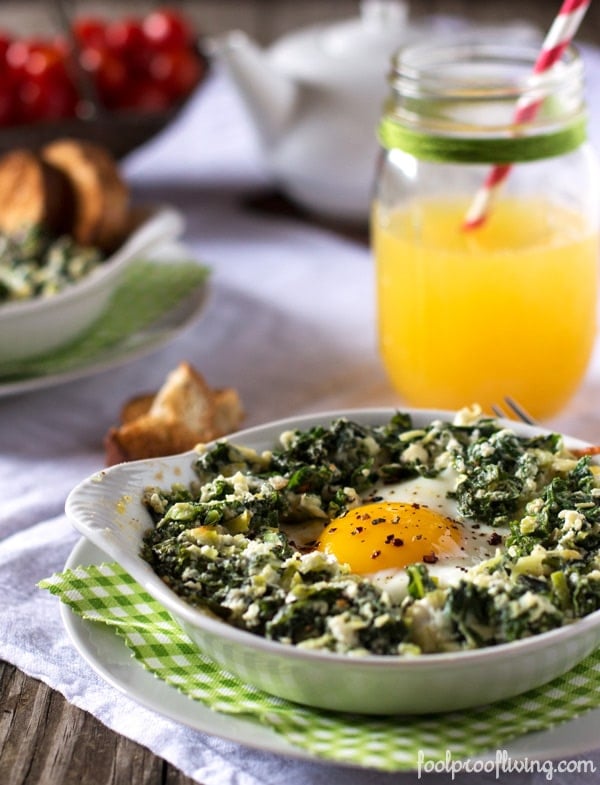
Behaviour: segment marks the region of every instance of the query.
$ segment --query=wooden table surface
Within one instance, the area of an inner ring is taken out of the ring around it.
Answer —
[[[7,663],[0,661],[0,785],[80,785],[91,782],[98,785],[193,785],[194,781],[143,747],[108,729],[89,714],[66,702],[61,695]],[[263,42],[297,25],[355,15],[359,3],[347,0],[323,0],[299,3],[295,0],[209,0],[187,0],[195,16],[202,20],[206,32],[213,33],[233,27],[244,27]],[[477,16],[482,22],[511,18],[527,19],[545,28],[559,4],[542,0],[526,3],[515,0],[474,4],[471,0],[418,0],[418,14],[441,12]],[[24,11],[25,2],[10,0],[0,10],[0,24],[7,25],[11,19],[30,20],[33,30],[40,13],[38,4],[32,3],[31,15]],[[600,5],[589,9],[581,35],[583,39],[600,45]],[[106,7],[122,9],[122,1],[106,0]],[[142,8],[149,3],[133,0],[127,7]]]

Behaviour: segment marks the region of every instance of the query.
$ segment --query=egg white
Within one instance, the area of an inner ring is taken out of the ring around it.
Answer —
[[[494,556],[499,545],[494,542],[499,534],[503,539],[509,530],[490,526],[484,523],[468,521],[459,514],[455,500],[447,495],[454,489],[456,482],[456,473],[452,470],[448,469],[434,478],[418,477],[394,484],[379,487],[373,496],[378,499],[412,504],[416,503],[429,508],[455,521],[460,528],[462,537],[462,546],[451,554],[440,554],[437,563],[426,565],[430,575],[436,579],[440,587],[446,587],[457,584],[470,568]],[[377,571],[365,576],[375,584],[387,592],[393,600],[400,600],[407,594],[408,576],[404,568]]]
[[[440,554],[436,563],[426,565],[430,575],[435,578],[441,588],[455,585],[470,568],[494,556],[499,545],[492,539],[492,535],[504,537],[509,530],[490,526],[484,523],[465,520],[459,513],[455,501],[447,495],[455,488],[456,476],[454,470],[448,469],[433,478],[417,477],[393,484],[378,486],[364,504],[374,501],[387,501],[421,505],[429,508],[454,521],[461,529],[462,545],[455,548],[452,553]],[[376,571],[364,576],[387,593],[393,601],[401,601],[408,593],[408,576],[404,566]],[[317,519],[300,524],[292,524],[284,527],[294,546],[301,550],[311,550],[329,521]]]

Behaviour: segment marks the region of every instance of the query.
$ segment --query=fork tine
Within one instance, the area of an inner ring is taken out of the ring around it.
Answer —
[[[507,405],[516,416],[523,422],[530,425],[535,425],[536,423],[533,417],[519,404],[515,400],[509,396],[505,396],[504,400]]]
[[[504,396],[504,402],[510,411],[508,412],[500,405],[492,405],[491,408],[493,412],[498,418],[505,419],[516,419],[526,424],[533,425],[537,424],[532,416],[519,404],[515,400],[509,396]]]

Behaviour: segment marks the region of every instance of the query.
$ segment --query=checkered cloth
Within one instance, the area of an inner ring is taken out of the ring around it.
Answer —
[[[56,595],[83,619],[111,626],[144,668],[190,697],[221,713],[243,715],[271,728],[292,744],[320,758],[388,771],[415,769],[420,755],[430,761],[443,760],[450,750],[454,759],[473,757],[500,748],[511,740],[529,732],[544,730],[600,706],[600,650],[590,656],[567,674],[523,695],[479,708],[447,714],[422,717],[380,717],[355,716],[312,709],[277,698],[245,684],[235,677],[220,670],[216,664],[202,654],[163,607],[153,599],[116,563],[67,570],[42,581],[39,586]]]

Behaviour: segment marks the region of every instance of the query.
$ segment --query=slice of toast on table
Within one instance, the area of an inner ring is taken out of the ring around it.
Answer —
[[[202,376],[189,363],[182,363],[169,374],[164,384],[156,394],[139,395],[127,401],[121,412],[121,425],[110,429],[105,439],[106,463],[110,465],[120,462],[176,454],[193,448],[196,444],[211,441],[237,429],[243,417],[242,406],[237,392],[231,388],[216,390],[209,387]]]

